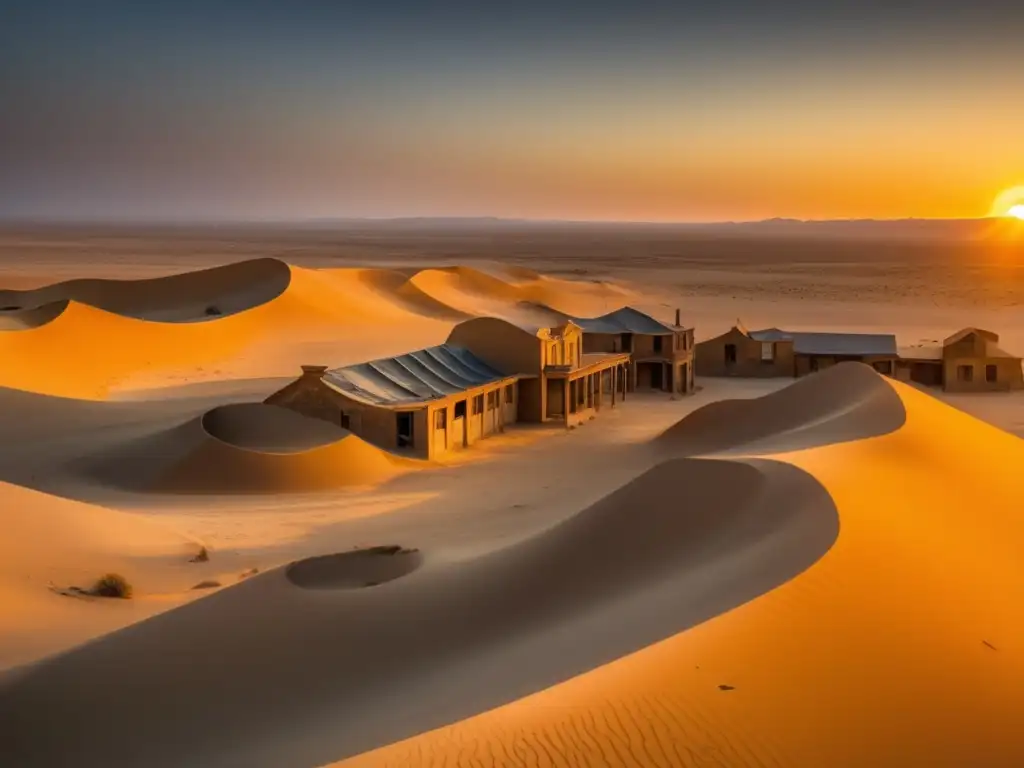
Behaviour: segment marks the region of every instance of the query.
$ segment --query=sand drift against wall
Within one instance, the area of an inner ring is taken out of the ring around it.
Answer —
[[[174,428],[148,436],[82,463],[84,473],[99,482],[131,490],[178,494],[228,494],[306,492],[376,484],[419,465],[415,462],[390,455],[343,429],[322,420],[310,418],[281,407],[259,403],[224,405]]]

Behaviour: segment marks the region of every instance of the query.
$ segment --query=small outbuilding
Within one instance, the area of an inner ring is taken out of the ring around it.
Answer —
[[[895,335],[888,334],[841,333],[790,331],[773,328],[751,331],[738,322],[736,326],[720,336],[695,344],[695,367],[699,376],[720,377],[728,376],[758,378],[775,377],[799,377],[847,361],[857,361],[870,365],[882,374],[893,376],[898,355]]]
[[[938,387],[950,392],[977,392],[1012,391],[1024,389],[1024,375],[1021,358],[1002,349],[999,345],[999,335],[990,331],[974,327],[963,329],[943,340],[941,344],[907,347],[900,350],[900,357],[897,363],[897,379]]]
[[[373,444],[388,450],[428,459],[471,444],[517,421],[518,398],[517,387],[518,376],[500,372],[463,347],[445,344],[401,355],[333,369],[322,366],[302,366],[302,377],[266,399],[266,403],[282,406],[306,415],[335,423]]]

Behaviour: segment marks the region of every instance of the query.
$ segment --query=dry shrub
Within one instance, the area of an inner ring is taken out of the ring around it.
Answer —
[[[108,573],[98,579],[91,591],[94,595],[103,597],[129,599],[132,597],[133,590],[131,585],[126,578],[118,574],[112,573]]]

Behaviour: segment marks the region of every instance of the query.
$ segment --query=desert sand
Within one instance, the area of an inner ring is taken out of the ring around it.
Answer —
[[[0,517],[0,764],[23,766],[807,766],[1016,766],[1024,764],[1024,558],[1021,395],[937,397],[849,363],[797,381],[703,381],[692,398],[645,393],[575,431],[521,426],[436,465],[400,459],[333,425],[260,403],[308,363],[339,365],[441,342],[455,321],[478,314],[526,318],[539,303],[573,315],[598,314],[628,303],[668,318],[678,305],[701,339],[716,334],[740,315],[752,323],[860,330],[885,326],[911,343],[968,324],[993,326],[1014,350],[1024,325],[1014,304],[938,301],[830,300],[855,284],[832,276],[798,300],[765,280],[752,295],[749,270],[724,259],[712,279],[698,264],[613,267],[598,257],[599,274],[574,272],[565,244],[560,257],[427,263],[403,257],[291,258],[274,242],[267,253],[244,239],[228,252],[213,242],[179,260],[180,240],[132,239],[87,242],[81,249],[106,252],[91,268],[20,233],[0,245],[29,255],[21,261],[0,260]],[[132,599],[100,598],[76,590],[113,571],[132,583]],[[799,272],[800,260],[775,264],[777,272]]]

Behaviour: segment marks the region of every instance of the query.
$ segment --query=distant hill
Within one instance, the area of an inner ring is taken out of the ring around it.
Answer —
[[[935,240],[966,240],[999,238],[1003,236],[1017,238],[1024,234],[1024,224],[1001,219],[897,219],[804,220],[781,218],[745,222],[673,223],[615,222],[510,219],[493,217],[403,217],[399,218],[332,218],[251,222],[242,221],[162,222],[55,222],[33,221],[2,223],[2,229],[27,229],[38,230],[52,228],[91,230],[166,230],[170,232],[215,230],[219,232],[236,231],[318,232],[400,233],[405,236],[421,233],[433,235],[466,233],[486,234],[543,232],[588,233],[624,233],[726,237],[763,237],[826,239]]]

